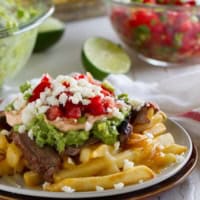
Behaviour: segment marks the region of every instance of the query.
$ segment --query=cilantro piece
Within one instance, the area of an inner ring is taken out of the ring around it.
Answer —
[[[120,96],[119,94],[117,98],[124,101],[124,102],[128,103],[129,102],[129,98],[128,94],[120,94]]]
[[[151,35],[151,32],[148,26],[144,25],[141,25],[137,27],[134,31],[134,37],[137,45],[140,45],[145,42],[149,40]]]
[[[174,43],[175,47],[179,47],[178,48],[182,46],[183,34],[184,33],[176,33],[174,36]]]
[[[14,133],[15,132],[18,132],[19,128],[20,125],[15,125],[13,128]]]
[[[5,111],[9,112],[14,110],[14,107],[13,102],[9,104],[5,107]]]
[[[84,115],[82,118],[81,116],[78,120],[78,123],[82,124],[86,122],[87,120],[87,119]]]
[[[20,92],[23,93],[24,93],[31,88],[31,84],[28,82],[26,82],[20,86]]]
[[[26,100],[26,101],[33,95],[29,93],[25,93],[24,96],[24,100]]]

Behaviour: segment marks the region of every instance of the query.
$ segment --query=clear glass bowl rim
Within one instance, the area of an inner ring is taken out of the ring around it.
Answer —
[[[155,9],[161,9],[168,10],[183,11],[200,12],[200,5],[194,6],[187,6],[171,5],[154,4],[143,3],[137,2],[125,2],[124,0],[124,2],[117,0],[105,0],[103,1],[107,4],[113,4],[126,7],[141,7]]]
[[[13,31],[10,29],[5,29],[7,28],[1,29],[0,30],[0,39],[8,37],[17,35],[25,32],[35,28],[39,26],[45,20],[50,16],[52,15],[55,9],[53,4],[52,0],[39,0],[42,1],[47,5],[47,9],[39,15],[32,20],[20,26],[17,30]]]

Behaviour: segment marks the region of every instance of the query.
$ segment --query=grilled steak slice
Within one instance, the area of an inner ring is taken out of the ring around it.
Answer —
[[[150,120],[147,118],[148,107],[147,106],[143,106],[145,107],[142,107],[140,111],[138,113],[134,121],[134,125],[137,124],[142,124],[149,123]]]
[[[129,123],[129,119],[125,119],[117,128],[117,129],[120,134],[119,136],[120,144],[121,147],[125,148],[127,143],[128,139],[130,136],[133,130],[133,126]]]
[[[30,169],[38,173],[43,177],[45,181],[52,182],[53,180],[53,174],[59,170],[61,166],[61,160],[58,153],[52,149],[48,147],[41,148],[37,146],[37,145],[34,141],[29,138],[27,134],[20,134],[14,133],[12,136],[14,143],[18,146],[19,146],[23,153],[24,158],[26,159],[29,164]]]
[[[4,113],[4,111],[0,111],[0,130],[5,129],[9,131],[10,129],[11,131],[11,128],[6,121],[5,111]]]
[[[64,155],[65,155],[69,156],[74,157],[78,155],[79,155],[79,154],[81,150],[81,148],[77,147],[76,147],[70,146],[72,147],[67,147],[65,150]]]

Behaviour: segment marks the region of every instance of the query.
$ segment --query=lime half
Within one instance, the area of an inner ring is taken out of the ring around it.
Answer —
[[[110,74],[118,74],[125,73],[129,71],[131,65],[131,61],[129,57],[123,49],[118,45],[104,38],[97,37],[93,37],[93,38],[88,39],[84,44],[82,51],[82,61],[83,65],[87,71],[88,71],[97,79],[101,80],[103,79]]]
[[[38,34],[36,42],[34,49],[34,52],[41,52],[46,50],[54,45],[60,40],[63,35],[65,31],[65,24],[59,20],[55,18],[51,17],[47,19],[39,28]]]

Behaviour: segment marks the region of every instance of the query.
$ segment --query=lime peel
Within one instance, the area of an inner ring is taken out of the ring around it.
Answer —
[[[108,75],[112,73],[112,74],[116,74],[127,73],[129,70],[131,66],[131,60],[124,50],[121,46],[116,44],[111,41],[104,38],[98,37],[95,37],[88,39],[84,44],[82,51],[82,62],[87,71],[91,72],[94,77],[101,80],[105,78]]]

